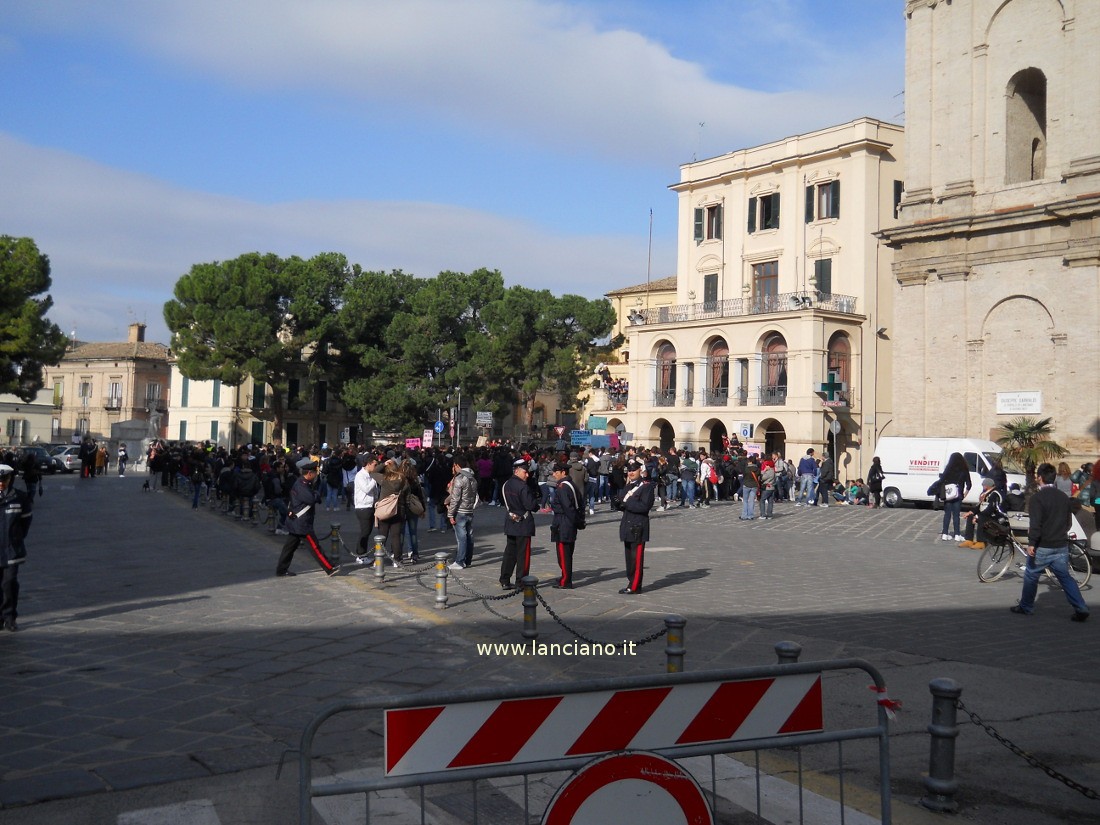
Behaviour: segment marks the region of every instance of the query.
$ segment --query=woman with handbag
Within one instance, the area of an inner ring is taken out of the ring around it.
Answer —
[[[403,469],[391,458],[385,463],[375,508],[376,532],[383,537],[384,544],[390,555],[394,567],[400,567],[402,562],[402,551],[401,542],[405,521],[404,497],[408,486]]]
[[[941,537],[942,541],[964,542],[965,538],[960,528],[961,508],[962,502],[971,488],[970,472],[965,459],[961,453],[956,452],[951,454],[939,478],[940,494],[944,501],[944,510]],[[953,533],[948,530],[953,525],[954,529]]]

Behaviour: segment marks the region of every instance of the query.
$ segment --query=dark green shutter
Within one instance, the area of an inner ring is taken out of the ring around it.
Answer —
[[[771,213],[767,228],[779,228],[780,222],[780,193],[776,192],[770,196],[771,204]]]
[[[814,219],[814,212],[815,186],[811,185],[806,187],[805,194],[805,222],[810,224]]]
[[[840,184],[839,180],[835,180],[830,184],[831,190],[832,213],[830,217],[835,218],[839,218],[840,189]]]
[[[750,198],[748,205],[748,220],[747,224],[749,233],[755,232],[756,228],[757,198]]]
[[[724,205],[720,204],[715,207],[715,216],[716,220],[715,225],[715,239],[722,239],[722,226],[724,218],[723,211]]]
[[[704,237],[704,211],[701,207],[694,209],[694,240],[697,242],[701,242]]]

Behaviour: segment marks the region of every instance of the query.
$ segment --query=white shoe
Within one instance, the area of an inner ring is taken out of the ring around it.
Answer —
[[[797,502],[793,505],[796,507],[800,507],[805,506],[801,503]]]
[[[826,503],[823,503],[819,505],[820,507],[825,508],[829,507],[830,505]]]
[[[941,541],[951,541],[952,539],[951,535],[944,533],[945,534],[941,534]]]
[[[452,570],[460,570],[465,569],[465,566],[456,561],[449,564],[448,568]]]
[[[274,532],[275,535],[289,535],[289,532],[286,530],[281,528],[277,528]]]
[[[954,537],[954,541],[959,542],[965,541],[966,540],[964,535],[956,534]]]
[[[596,513],[595,512],[594,508],[590,507],[588,509],[588,513],[589,515],[593,515]]]

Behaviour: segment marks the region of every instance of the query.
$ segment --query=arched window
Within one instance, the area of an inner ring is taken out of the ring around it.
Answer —
[[[657,354],[657,376],[655,402],[655,406],[672,406],[675,400],[677,364],[675,347],[670,343],[666,342],[659,347]]]
[[[785,405],[787,390],[787,345],[783,336],[777,333],[773,333],[764,340],[762,348],[762,368],[760,394],[760,405]]]
[[[729,367],[729,348],[724,339],[717,339],[708,347],[706,378],[707,382],[705,403],[709,405],[718,405],[725,406],[728,402],[730,372]]]
[[[833,390],[833,397],[827,400],[847,402],[850,396],[851,356],[850,340],[847,334],[843,332],[837,332],[830,339],[828,347],[825,379],[827,383],[839,382],[845,384],[847,389],[843,391]]]
[[[1044,178],[1046,157],[1047,81],[1043,72],[1036,68],[1027,68],[1014,75],[1006,87],[1006,184],[1040,179]]]

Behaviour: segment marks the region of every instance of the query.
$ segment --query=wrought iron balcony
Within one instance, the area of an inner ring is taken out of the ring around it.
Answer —
[[[654,393],[654,406],[661,407],[670,407],[675,406],[676,398],[676,393],[675,389],[668,389],[664,390],[656,390]]]
[[[720,387],[722,388],[708,388],[703,391],[703,402],[704,406],[728,406],[729,391],[728,388]]]
[[[786,404],[787,386],[770,386],[762,386],[758,388],[759,398],[759,405],[764,406],[781,406]]]
[[[792,292],[733,299],[660,307],[636,311],[634,323],[651,324],[678,323],[690,321],[774,313],[803,312],[813,310],[820,310],[846,314],[857,314],[857,297],[825,293],[812,292]]]

